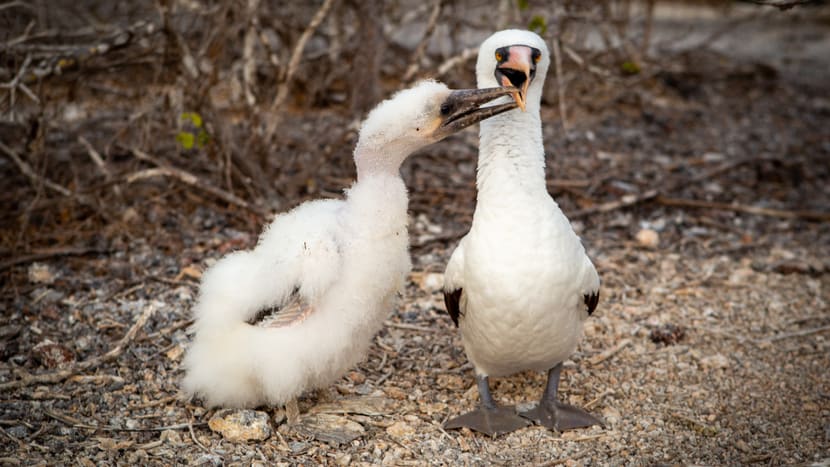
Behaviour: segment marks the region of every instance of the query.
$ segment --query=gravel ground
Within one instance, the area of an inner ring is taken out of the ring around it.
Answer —
[[[597,312],[585,325],[585,338],[563,371],[563,397],[602,416],[608,425],[558,434],[535,426],[494,439],[466,431],[444,431],[443,421],[476,405],[478,395],[456,331],[442,311],[441,272],[455,243],[470,224],[474,200],[474,132],[468,131],[408,162],[403,171],[412,192],[412,253],[416,270],[366,360],[333,387],[300,400],[301,421],[288,426],[283,410],[263,407],[252,413],[230,413],[249,424],[246,442],[218,432],[223,414],[179,397],[180,361],[188,340],[189,314],[204,264],[228,251],[253,245],[260,226],[237,213],[171,188],[126,215],[120,225],[100,232],[100,248],[4,267],[0,340],[0,462],[11,465],[208,464],[471,465],[746,464],[830,465],[830,222],[826,221],[830,204],[830,107],[826,84],[809,86],[784,80],[767,67],[735,62],[702,51],[681,57],[623,91],[571,88],[574,94],[584,93],[567,134],[562,132],[554,105],[545,108],[551,191],[573,220],[601,274],[604,292]],[[496,380],[493,393],[499,401],[521,405],[538,399],[545,381],[542,374],[525,373]],[[660,193],[626,207],[610,204],[653,188]],[[322,179],[327,189],[345,184],[349,173]]]

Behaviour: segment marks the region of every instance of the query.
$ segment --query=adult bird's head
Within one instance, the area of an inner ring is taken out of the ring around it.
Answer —
[[[498,86],[512,86],[518,89],[513,96],[519,107],[525,110],[528,103],[539,104],[541,98],[544,81],[550,62],[549,50],[543,39],[538,35],[530,31],[513,29],[496,32],[480,45],[476,68],[477,74],[477,83],[479,88]]]
[[[516,108],[517,104],[511,101],[497,105],[482,107],[482,105],[500,97],[510,95],[517,90],[511,87],[495,87],[487,89],[452,90],[435,81],[422,81],[411,88],[400,91],[371,111],[361,127],[359,140],[354,154],[359,176],[373,172],[396,173],[404,159],[413,152],[494,115]]]

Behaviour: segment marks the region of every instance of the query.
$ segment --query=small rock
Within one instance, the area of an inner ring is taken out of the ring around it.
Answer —
[[[742,285],[746,283],[751,282],[755,272],[752,268],[748,267],[741,267],[743,268],[738,268],[732,271],[729,276],[728,281],[729,285]]]
[[[279,426],[281,424],[285,421],[286,421],[287,416],[285,410],[281,408],[274,410],[273,419],[273,421],[275,426]]]
[[[180,434],[174,430],[165,430],[161,432],[160,439],[161,441],[171,445],[172,446],[179,446],[183,444]]]
[[[176,344],[165,353],[167,358],[172,361],[178,361],[184,353],[184,349],[181,344]]]
[[[22,325],[10,324],[7,324],[0,326],[0,340],[5,340],[17,337],[22,329]]]
[[[410,436],[415,433],[415,429],[408,423],[403,421],[398,421],[387,427],[386,431],[389,435],[397,438],[401,438],[405,437]]]
[[[621,414],[616,408],[608,406],[603,409],[602,414],[605,421],[610,425],[614,425],[618,423],[621,418]]]
[[[138,223],[140,220],[140,216],[137,210],[132,207],[128,207],[122,214],[122,222],[129,224]]]
[[[635,238],[640,245],[647,248],[656,248],[659,244],[659,235],[656,231],[651,229],[646,228],[640,230],[635,236]]]
[[[30,265],[28,269],[28,278],[31,283],[52,284],[55,279],[55,274],[52,270],[49,265],[35,262]]]
[[[349,380],[356,384],[361,384],[365,382],[366,378],[361,372],[353,371],[351,371],[348,375]]]
[[[724,369],[730,367],[730,362],[727,357],[721,354],[717,354],[705,357],[700,360],[700,365],[707,369]]]
[[[17,439],[23,439],[29,436],[29,430],[25,426],[21,425],[16,425],[6,430],[8,434]]]
[[[360,395],[364,395],[364,396],[372,393],[374,389],[368,383],[364,383],[355,387],[355,392]]]
[[[135,444],[133,440],[119,440],[111,438],[101,437],[95,438],[99,443],[97,447],[102,450],[109,451],[115,451],[129,448]]]
[[[302,434],[306,435],[327,443],[336,445],[348,443],[360,437],[365,434],[365,430],[362,425],[345,417],[329,414],[319,413],[321,414],[310,414],[303,416],[295,427],[295,430]]]
[[[442,374],[438,376],[437,381],[438,386],[442,388],[453,389],[464,389],[466,386],[465,379],[457,375],[449,374]]]
[[[195,462],[195,466],[203,466],[207,465],[220,466],[225,465],[222,457],[218,455],[214,454],[204,454],[198,458]]]
[[[251,440],[264,440],[270,437],[272,432],[269,422],[269,417],[265,412],[250,410],[222,410],[218,412],[209,420],[208,425],[212,431],[221,433],[224,438],[233,442],[243,442]]]
[[[685,329],[681,326],[670,323],[665,323],[652,329],[649,335],[650,340],[655,343],[661,343],[667,345],[675,344],[682,340],[685,336]]]
[[[301,453],[307,449],[310,445],[309,443],[305,442],[298,441],[294,441],[290,443],[289,444],[289,449],[290,449],[292,453],[297,454]]]
[[[384,387],[383,390],[390,398],[397,400],[403,400],[407,398],[407,393],[403,390],[397,387],[391,386],[387,387]]]
[[[350,454],[340,453],[339,454],[335,454],[335,461],[337,465],[345,467],[346,466],[350,465],[352,460],[352,456]]]
[[[48,368],[65,368],[75,361],[75,357],[73,352],[65,346],[56,343],[46,338],[32,348],[32,357],[42,365]]]
[[[188,278],[196,280],[200,280],[202,275],[201,269],[195,266],[185,266],[176,277],[176,280],[183,280],[184,278]]]

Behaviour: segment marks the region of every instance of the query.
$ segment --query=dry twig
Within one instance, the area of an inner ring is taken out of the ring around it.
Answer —
[[[758,5],[771,6],[783,11],[802,5],[815,2],[815,0],[749,0],[749,1]]]
[[[78,256],[93,253],[106,253],[106,250],[90,247],[73,247],[56,247],[39,250],[32,253],[19,256],[0,262],[0,271],[16,265],[29,263],[61,256]]]
[[[260,208],[245,201],[233,194],[212,185],[189,172],[170,166],[159,161],[140,150],[134,147],[131,151],[139,158],[143,160],[152,161],[163,166],[150,169],[146,169],[135,172],[126,176],[126,183],[131,184],[140,180],[158,177],[172,177],[186,184],[197,188],[229,203],[243,208],[263,218],[266,214]]]
[[[402,78],[402,82],[408,82],[413,78],[420,68],[420,64],[431,36],[437,24],[437,21],[440,15],[442,3],[442,0],[434,0],[433,7],[423,36],[411,58],[408,66]]]
[[[13,150],[0,141],[0,149],[10,157],[24,175],[29,178],[34,186],[42,185],[67,197],[77,197],[78,196],[68,189],[58,184],[36,174],[32,168]]]
[[[437,77],[442,77],[454,68],[468,61],[477,56],[478,52],[478,47],[472,47],[463,50],[461,53],[448,59],[438,66],[436,74]]]
[[[286,100],[290,86],[295,75],[306,44],[325,18],[328,12],[334,4],[334,0],[325,0],[299,38],[292,52],[285,77],[279,87],[275,98],[271,106],[271,112],[272,116],[265,132],[264,139],[266,142],[270,141],[280,123],[283,112],[281,110]]]
[[[419,332],[432,333],[438,332],[441,330],[437,328],[430,328],[416,325],[401,323],[397,323],[387,320],[384,324],[388,327],[405,330],[410,330]]]
[[[256,98],[252,91],[256,86],[256,61],[254,57],[254,48],[257,38],[257,31],[259,27],[258,11],[260,0],[248,0],[247,10],[249,24],[245,35],[243,47],[243,89],[246,101],[249,106],[254,106],[256,103]]]
[[[830,221],[830,213],[814,211],[796,210],[785,210],[744,205],[689,199],[673,198],[662,196],[657,196],[655,200],[658,204],[666,206],[683,207],[720,210],[739,212],[764,216],[794,219],[798,218],[824,222]]]
[[[27,55],[17,74],[10,82],[6,83],[0,84],[0,88],[5,88],[9,90],[9,111],[10,119],[14,121],[14,109],[17,89],[19,89],[36,103],[40,104],[40,101],[36,95],[27,87],[23,81],[23,77],[31,61],[31,55]]]
[[[125,428],[113,426],[104,426],[85,423],[75,418],[65,414],[48,409],[43,409],[44,414],[53,419],[75,428],[94,430],[117,432],[160,432],[170,430],[180,430],[188,428],[192,429],[193,424],[189,423],[183,423],[171,425],[143,428]],[[196,426],[204,426],[208,423],[200,423]]]
[[[830,331],[830,325],[826,325],[828,326],[824,326],[788,333],[784,333],[780,334],[758,341],[759,342],[773,342],[786,339],[797,337],[801,337],[805,336],[819,333],[827,331]]]
[[[78,140],[87,150],[90,157],[103,174],[107,182],[112,182],[112,174],[100,154],[91,144],[87,139],[79,135]],[[121,197],[121,192],[120,188],[117,184],[113,184],[113,192],[119,197]]]
[[[615,355],[633,342],[631,339],[623,339],[614,346],[588,359],[588,363],[593,366],[594,366],[610,358]]]
[[[600,213],[604,213],[632,206],[653,199],[659,195],[658,189],[652,189],[639,194],[632,194],[626,195],[617,200],[612,201],[588,208],[582,209],[567,215],[571,219],[576,219],[586,217],[593,214]]]
[[[33,375],[24,371],[20,372],[21,377],[14,381],[0,384],[0,391],[4,391],[16,389],[28,386],[34,384],[52,384],[61,382],[73,376],[82,371],[88,370],[114,360],[120,356],[126,349],[129,343],[133,341],[137,333],[147,322],[157,309],[155,305],[151,304],[145,308],[134,324],[112,349],[106,353],[75,364],[71,368],[50,372]]]
[[[564,87],[562,68],[562,64],[559,38],[556,36],[552,42],[556,77],[557,81],[557,86],[558,104],[563,131],[568,132],[568,127]]]

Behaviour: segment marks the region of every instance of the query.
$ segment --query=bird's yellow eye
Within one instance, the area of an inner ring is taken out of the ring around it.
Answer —
[[[495,53],[495,57],[498,62],[501,62],[503,59],[503,55],[501,52],[497,51]]]
[[[537,63],[541,60],[541,56],[542,55],[538,54],[533,57],[534,62]]]

